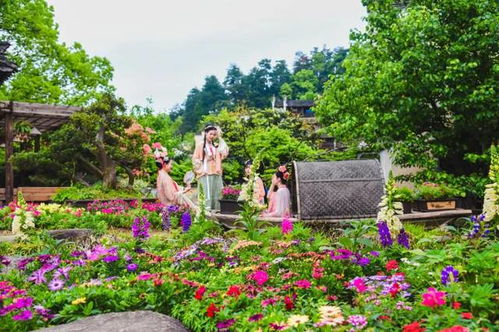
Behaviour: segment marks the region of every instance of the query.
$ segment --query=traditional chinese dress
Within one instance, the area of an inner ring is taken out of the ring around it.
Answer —
[[[159,170],[157,180],[157,196],[160,202],[166,206],[175,205],[181,206],[192,209],[196,209],[196,207],[183,191],[183,188],[178,185],[170,176],[165,170]]]
[[[267,211],[263,215],[267,217],[277,217],[282,218],[291,216],[291,199],[290,201],[291,196],[288,187],[280,187],[276,192],[272,192],[269,196],[269,205]]]

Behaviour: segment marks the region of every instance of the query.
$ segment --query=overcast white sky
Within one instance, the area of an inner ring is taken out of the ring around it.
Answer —
[[[48,0],[49,4],[53,5],[62,40],[69,43],[76,41],[82,43],[88,54],[108,57],[115,69],[114,83],[120,96],[124,97],[128,105],[144,104],[147,97],[153,98],[155,109],[168,110],[176,104],[182,102],[191,88],[202,86],[205,76],[215,74],[222,82],[229,64],[236,63],[245,73],[263,58],[284,59],[291,65],[296,51],[309,52],[313,47],[326,45],[331,48],[339,46],[347,47],[350,29],[362,29],[364,25],[362,18],[366,14],[360,0],[245,0],[60,0]]]

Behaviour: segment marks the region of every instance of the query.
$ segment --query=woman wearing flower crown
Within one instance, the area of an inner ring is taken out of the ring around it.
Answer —
[[[157,195],[160,202],[166,206],[177,205],[192,209],[196,209],[196,207],[192,201],[187,197],[186,193],[191,189],[189,186],[184,189],[177,184],[170,176],[169,174],[172,168],[172,160],[165,156],[156,157],[156,164],[158,168],[157,185]]]
[[[282,218],[291,216],[291,196],[289,190],[286,185],[290,175],[285,166],[280,166],[277,172],[273,175],[272,179],[272,183],[267,196],[269,201],[269,205],[267,211],[263,212],[263,216],[268,217],[277,217]]]
[[[222,160],[227,157],[229,151],[228,147],[221,137],[221,131],[217,126],[209,125],[204,128],[201,139],[197,140],[195,150],[192,159],[194,166],[194,170],[205,194],[205,205],[208,210],[220,210],[220,205],[219,201],[223,185],[222,178]]]

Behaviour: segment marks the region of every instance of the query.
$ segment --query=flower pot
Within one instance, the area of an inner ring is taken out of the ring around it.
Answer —
[[[423,200],[417,200],[415,203],[415,209],[422,212],[435,211],[452,210],[456,209],[457,206],[456,199],[450,198],[446,199]]]
[[[413,203],[414,202],[402,202],[403,208],[403,212],[404,214],[408,214],[412,213]]]
[[[242,210],[242,208],[241,203],[235,200],[221,199],[219,200],[220,204],[220,209],[222,214],[237,214],[238,212]]]

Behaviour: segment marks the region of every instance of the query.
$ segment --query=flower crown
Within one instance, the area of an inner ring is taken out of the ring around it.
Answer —
[[[287,169],[285,165],[282,165],[278,167],[278,171],[282,173],[283,173],[283,178],[284,180],[288,180],[290,176],[290,174]]]

